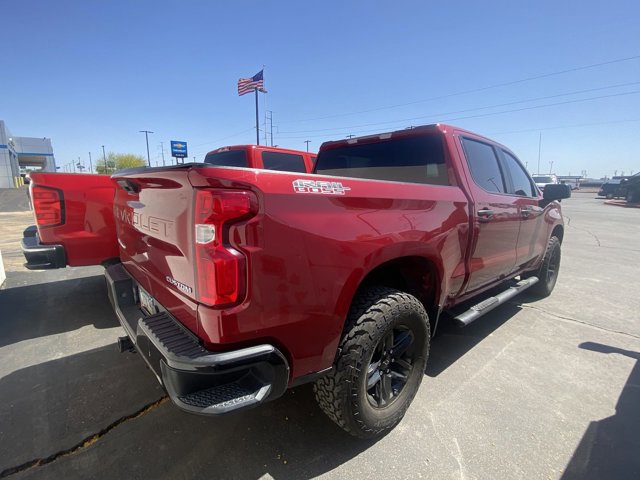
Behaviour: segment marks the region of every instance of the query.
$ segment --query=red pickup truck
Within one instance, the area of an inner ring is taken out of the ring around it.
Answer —
[[[440,124],[322,144],[312,173],[296,173],[194,164],[130,170],[107,177],[33,173],[31,190],[38,227],[23,250],[56,265],[105,264],[109,298],[127,335],[119,340],[121,350],[137,349],[178,407],[197,414],[216,415],[251,407],[281,396],[287,388],[313,381],[316,398],[323,411],[342,428],[358,437],[373,437],[391,430],[402,418],[422,382],[432,337],[441,319],[450,319],[464,326],[525,289],[542,297],[550,294],[557,280],[564,229],[559,200],[571,196],[567,185],[548,186],[542,195],[516,156],[505,147],[471,132]],[[56,231],[69,223],[76,229],[76,239],[56,237]]]
[[[313,153],[285,149],[277,147],[273,147],[253,145],[238,145],[234,146],[228,146],[219,148],[208,153],[205,158],[205,163],[217,166],[240,167],[254,168],[283,171],[306,173],[312,172],[316,157]]]

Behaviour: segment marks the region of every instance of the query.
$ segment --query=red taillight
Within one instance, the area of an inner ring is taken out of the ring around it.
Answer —
[[[49,227],[64,224],[64,215],[62,193],[60,190],[47,187],[38,186],[31,184],[31,197],[37,223],[39,227]]]
[[[249,218],[257,212],[257,199],[252,192],[244,191],[207,189],[196,191],[195,206],[195,229],[194,236],[196,260],[197,298],[200,302],[213,306],[233,304],[241,300],[245,293],[246,275],[246,259],[244,254],[229,244],[228,233],[230,224]]]

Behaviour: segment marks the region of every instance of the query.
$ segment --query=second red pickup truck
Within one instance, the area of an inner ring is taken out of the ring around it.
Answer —
[[[25,255],[57,255],[57,263],[81,264],[104,263],[110,299],[127,336],[120,339],[121,350],[136,348],[178,407],[197,414],[216,415],[251,407],[281,396],[287,388],[312,381],[318,404],[333,421],[353,435],[367,438],[383,434],[400,422],[424,376],[430,341],[441,319],[448,318],[464,326],[525,289],[539,296],[550,295],[558,277],[564,229],[559,200],[571,196],[567,185],[549,185],[542,194],[511,150],[483,137],[455,127],[440,124],[322,144],[312,173],[284,172],[194,164],[126,171],[97,180],[92,190],[66,180],[70,175],[32,174],[31,190],[38,227],[25,246]],[[76,255],[77,244],[49,233],[69,222],[76,224],[85,249],[92,249],[85,262]],[[84,198],[83,202],[67,202],[71,198]]]

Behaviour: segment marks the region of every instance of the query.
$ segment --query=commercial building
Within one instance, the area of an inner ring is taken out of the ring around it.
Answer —
[[[55,160],[51,143],[51,139],[39,137],[18,137],[13,135],[8,129],[4,121],[0,119],[0,188],[12,188],[17,187],[22,184],[21,173],[27,170],[38,170],[52,172],[56,171]]]

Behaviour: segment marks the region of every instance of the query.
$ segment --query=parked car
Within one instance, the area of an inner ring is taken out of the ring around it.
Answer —
[[[602,184],[599,191],[597,195],[601,197],[605,197],[606,199],[623,198],[625,197],[625,190],[621,186],[621,180],[609,180]]]
[[[552,174],[547,175],[533,175],[532,177],[537,187],[543,192],[546,186],[546,185],[553,184],[559,184],[557,176]]]
[[[41,265],[47,257],[52,266],[104,264],[109,297],[126,335],[119,340],[121,351],[136,349],[179,408],[204,415],[219,415],[250,408],[279,397],[289,388],[312,381],[317,402],[330,419],[352,435],[365,438],[383,435],[399,423],[411,403],[424,376],[430,341],[440,321],[452,320],[463,327],[525,290],[543,298],[552,293],[558,277],[564,228],[559,200],[571,196],[569,186],[548,184],[542,196],[516,155],[504,146],[469,131],[439,124],[322,144],[313,174],[211,166],[207,163],[133,169],[107,177],[93,175],[33,174],[31,188],[37,225],[36,242],[22,246],[27,260]]]
[[[640,173],[635,174],[635,175],[628,177],[620,182],[620,189],[624,194],[625,198],[628,203],[640,203]]]

